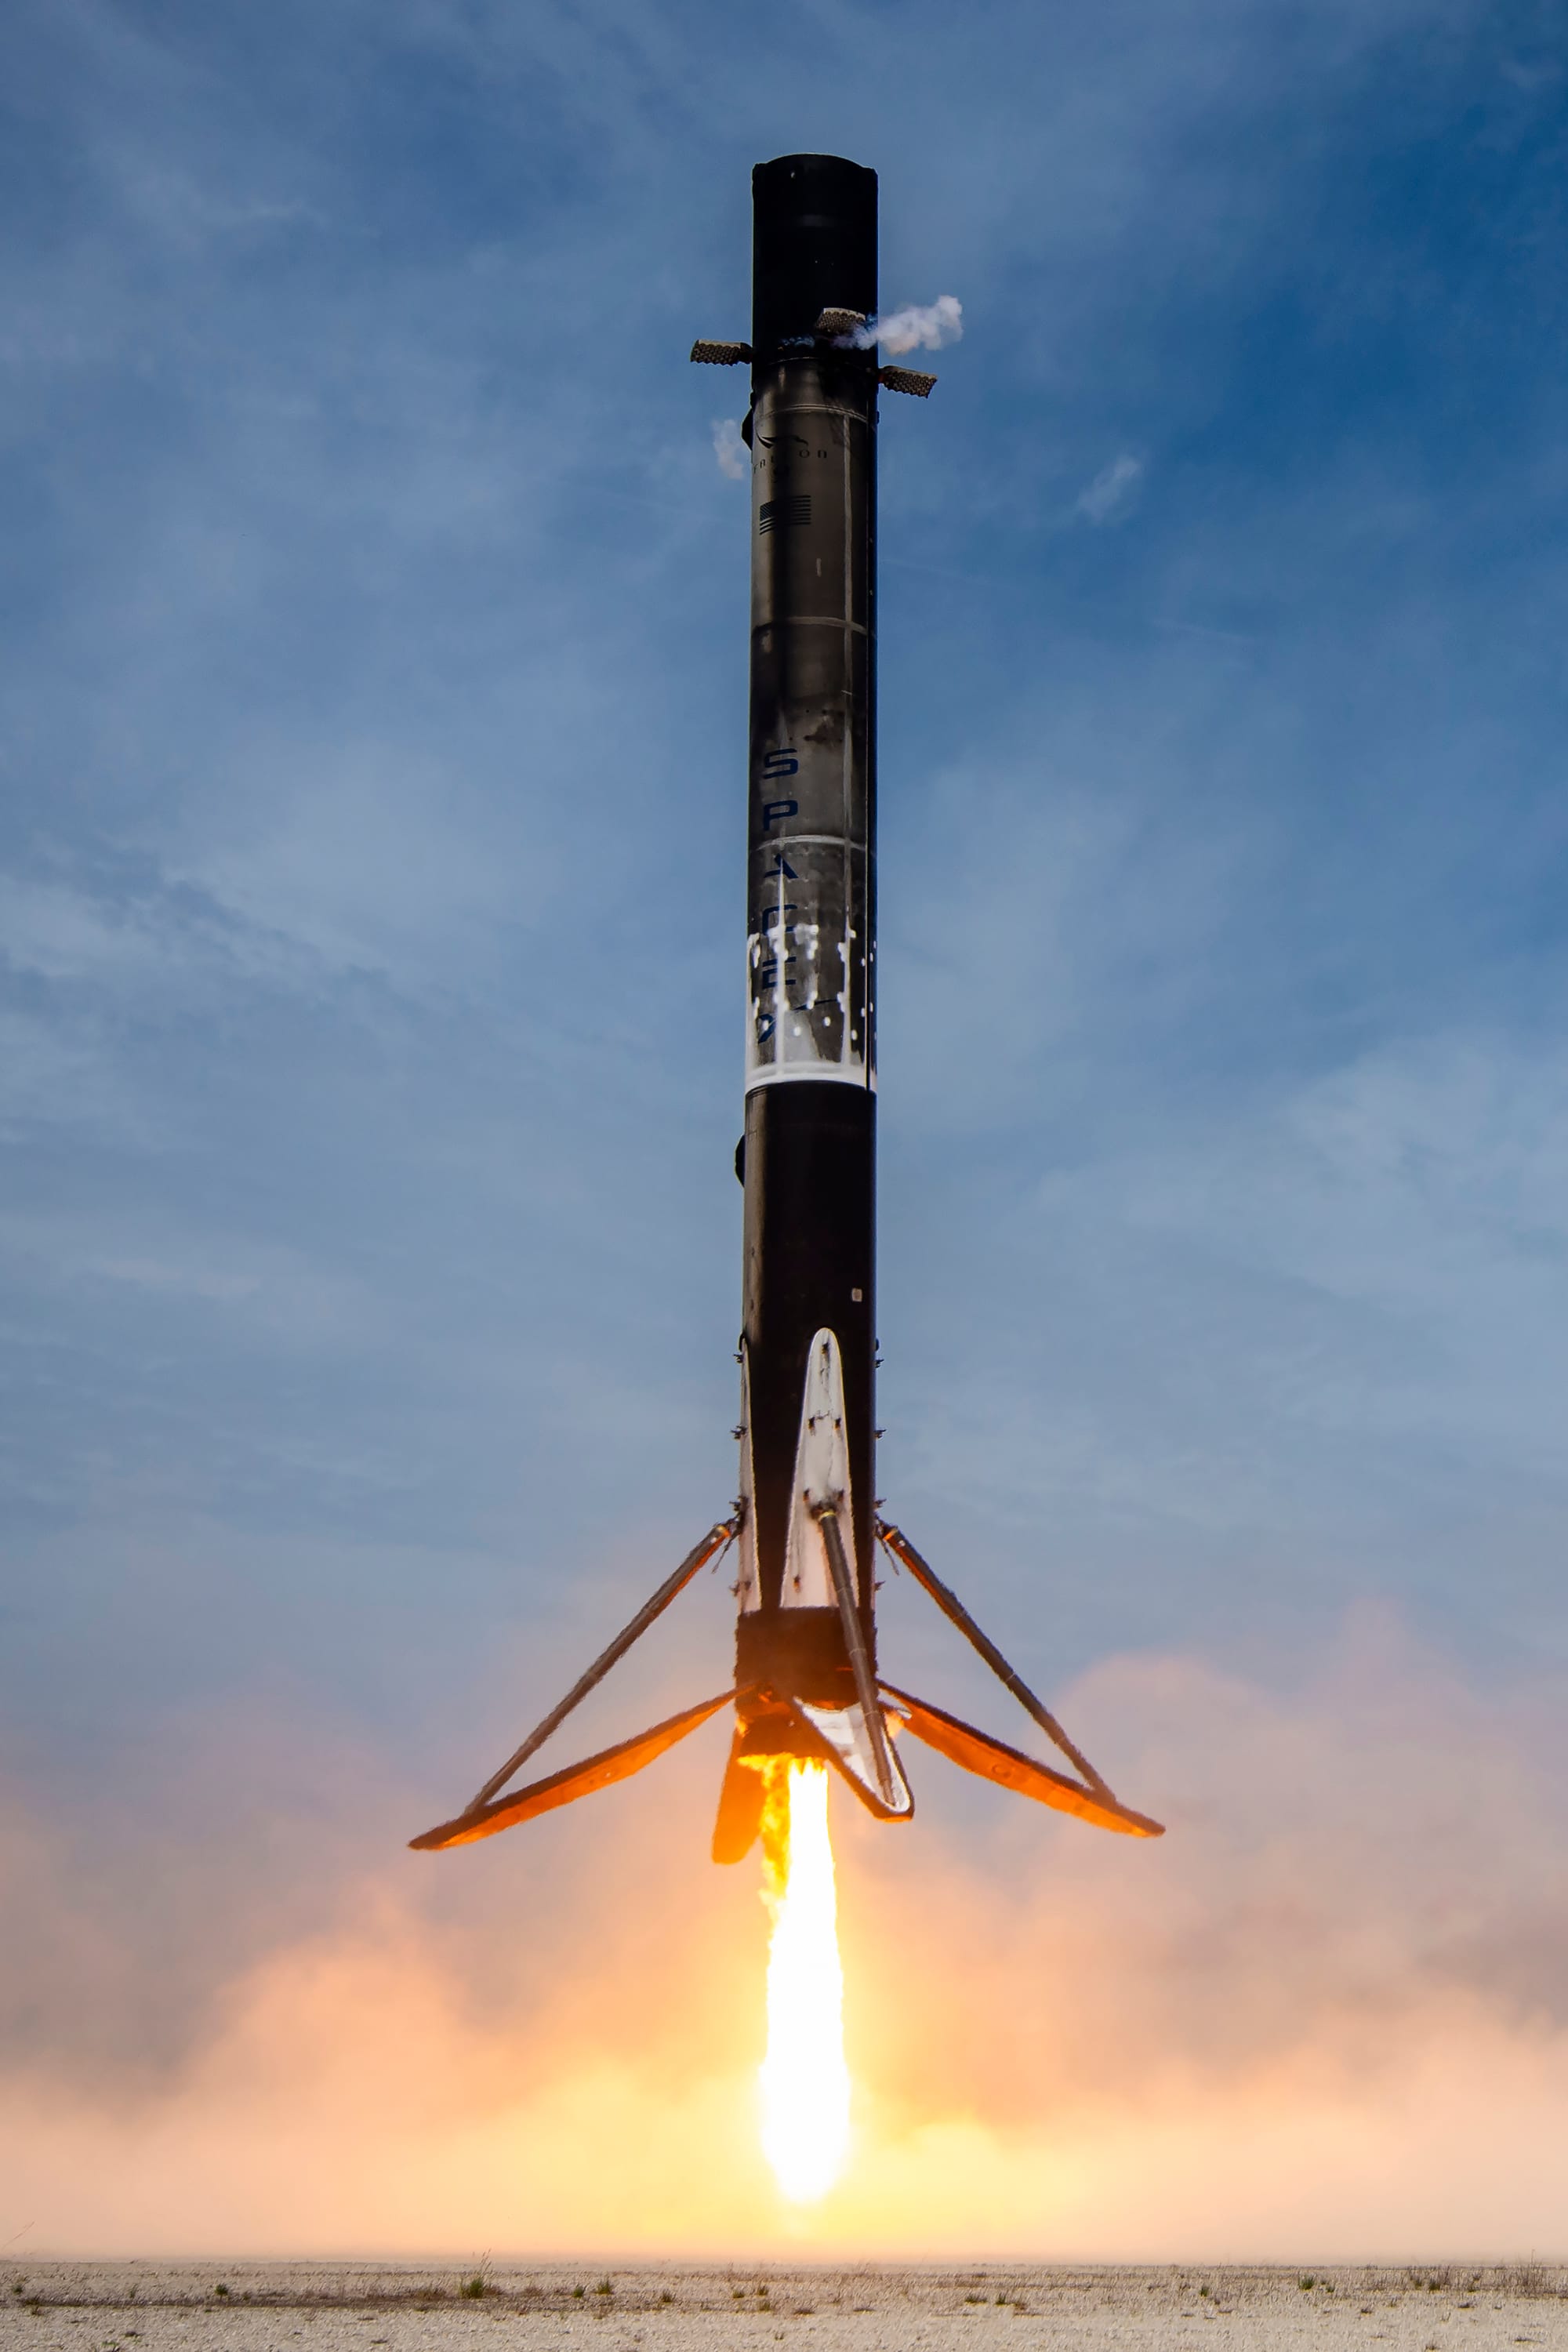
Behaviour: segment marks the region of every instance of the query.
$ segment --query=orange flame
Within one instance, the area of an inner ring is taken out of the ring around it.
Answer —
[[[797,2203],[816,2201],[831,2188],[844,2168],[849,2139],[849,2079],[842,2043],[842,1971],[837,1945],[835,1874],[827,1817],[827,1770],[822,1763],[780,1759],[768,1763],[763,1831],[765,1902],[773,1921],[767,1975],[768,2044],[760,2076],[763,2145],[784,2196]]]

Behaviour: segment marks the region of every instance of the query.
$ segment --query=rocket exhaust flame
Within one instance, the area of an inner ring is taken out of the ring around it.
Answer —
[[[843,2049],[841,1966],[837,1944],[835,1876],[827,1813],[828,1773],[823,1764],[783,1757],[766,1762],[763,1830],[765,1901],[773,1920],[767,1974],[768,2048],[759,2075],[763,2145],[782,2193],[795,2203],[815,2202],[834,2186],[847,2160],[849,2133],[849,2079]]]

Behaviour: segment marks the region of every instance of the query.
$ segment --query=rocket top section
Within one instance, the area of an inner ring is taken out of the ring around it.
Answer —
[[[826,308],[840,308],[874,317],[878,305],[878,184],[876,172],[837,156],[806,154],[782,157],[753,168],[753,285],[752,352],[759,369],[791,349],[810,348],[818,318]]]
[[[838,158],[801,155],[758,166],[753,175],[755,270],[752,415],[752,542],[746,1089],[804,1081],[874,1087],[874,603],[876,355],[842,343],[825,312],[852,319],[876,310],[876,173]]]

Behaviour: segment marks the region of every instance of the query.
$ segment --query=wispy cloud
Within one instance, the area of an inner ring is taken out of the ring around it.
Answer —
[[[720,472],[729,479],[742,480],[749,478],[751,468],[749,459],[737,420],[726,418],[713,420],[711,426],[712,444]]]
[[[1075,503],[1075,512],[1094,526],[1101,526],[1124,520],[1139,499],[1146,469],[1144,460],[1130,452],[1122,452],[1108,462],[1080,491]]]

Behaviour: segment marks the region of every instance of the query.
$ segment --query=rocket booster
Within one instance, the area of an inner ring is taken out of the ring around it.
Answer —
[[[736,1744],[718,1842],[725,1847],[743,1835],[759,1778],[734,1766],[767,1753],[819,1753],[826,1721],[867,1802],[893,1819],[910,1811],[910,1794],[876,1712],[873,1497],[875,1345],[875,458],[878,359],[851,336],[877,310],[877,182],[874,173],[834,157],[798,156],[761,166],[753,175],[753,294],[751,354],[752,553],[744,1135],[737,1159],[744,1185],[741,1502]]]
[[[626,1778],[730,1706],[735,1718],[711,1847],[716,1862],[740,1860],[759,1832],[769,1759],[806,1756],[829,1763],[879,1820],[909,1820],[914,1806],[897,1742],[908,1733],[968,1770],[1100,1826],[1149,1837],[1161,1826],[1124,1806],[900,1529],[879,1516],[875,1494],[876,871],[876,437],[879,388],[928,397],[935,377],[879,363],[873,335],[878,301],[878,187],[874,172],[838,157],[795,154],[754,169],[752,341],[696,343],[693,361],[751,367],[751,403],[742,432],[752,456],[744,1130],[735,1158],[744,1191],[738,1500],[458,1816],[411,1842],[423,1851],[471,1843]],[[707,1563],[733,1545],[738,1556],[734,1686],[602,1753],[519,1789],[507,1785],[568,1715]],[[1073,1768],[1069,1775],[882,1681],[878,1662],[874,1566],[879,1544],[963,1633]]]

